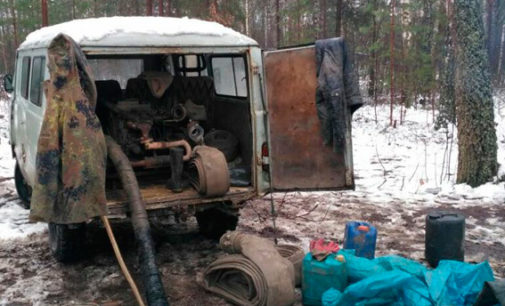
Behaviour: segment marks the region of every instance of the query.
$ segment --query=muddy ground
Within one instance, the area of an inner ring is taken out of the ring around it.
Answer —
[[[342,241],[345,222],[352,220],[364,220],[372,222],[378,228],[377,255],[396,254],[423,261],[424,241],[424,218],[427,212],[435,208],[457,210],[465,214],[467,218],[466,235],[466,260],[472,262],[489,260],[497,277],[505,277],[505,205],[501,203],[483,203],[478,199],[440,199],[434,202],[412,201],[408,203],[398,200],[376,202],[365,193],[355,192],[321,193],[277,193],[273,198],[277,209],[276,230],[272,225],[269,196],[248,202],[242,211],[238,229],[247,232],[257,234],[270,239],[277,238],[280,242],[300,245],[307,249],[309,239],[320,237]],[[89,224],[89,247],[86,251],[88,259],[73,265],[58,264],[49,253],[47,231],[24,238],[0,241],[0,305],[134,305],[133,297],[118,267],[104,231],[97,222]],[[172,305],[228,305],[225,301],[204,291],[198,284],[200,273],[211,262],[223,254],[218,248],[216,242],[205,238],[199,234],[195,218],[191,218],[186,224],[168,224],[163,220],[153,220],[153,230],[158,253],[158,261],[168,296]],[[139,276],[132,231],[128,221],[115,221],[113,225],[118,241],[127,263],[136,278]],[[0,183],[0,205],[17,200],[13,191],[12,182],[8,180]],[[23,219],[17,222],[27,222]]]

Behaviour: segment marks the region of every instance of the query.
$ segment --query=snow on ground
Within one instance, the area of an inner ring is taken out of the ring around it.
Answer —
[[[307,250],[310,239],[321,238],[343,241],[345,222],[352,220],[367,220],[378,228],[377,255],[396,254],[424,262],[424,225],[426,213],[436,209],[457,211],[466,215],[465,260],[469,262],[489,261],[497,277],[505,278],[505,204],[504,183],[489,183],[475,189],[465,185],[454,185],[457,154],[456,136],[450,126],[448,134],[453,136],[452,149],[446,147],[446,132],[433,130],[431,111],[422,109],[407,109],[405,123],[394,128],[388,126],[388,108],[384,106],[377,107],[378,121],[376,125],[373,106],[366,106],[355,113],[353,123],[354,160],[356,180],[356,191],[276,193],[272,195],[276,210],[276,230],[272,225],[270,210],[270,195],[247,202],[241,213],[238,229],[268,238],[278,238],[279,242],[299,245]],[[19,207],[12,177],[14,166],[7,141],[7,121],[4,114],[0,122],[0,305],[24,304],[43,305],[93,305],[113,302],[124,305],[135,305],[127,284],[120,273],[104,231],[96,223],[89,226],[88,247],[89,259],[74,265],[61,265],[49,253],[47,232],[44,225],[27,224],[27,212]],[[172,305],[229,305],[226,301],[202,290],[196,281],[207,265],[223,254],[214,242],[198,235],[195,218],[190,218],[189,222],[180,224],[180,230],[152,221],[154,238],[157,248],[157,259],[167,294]],[[139,274],[131,227],[127,221],[113,224],[115,234],[126,261],[136,279]],[[504,162],[505,146],[505,99],[497,99],[496,117],[499,145],[498,160]],[[296,306],[302,303],[298,293]],[[399,109],[394,109],[397,119]]]
[[[14,173],[15,162],[12,157],[11,150],[9,143],[9,130],[8,126],[9,122],[8,114],[9,104],[5,101],[0,101],[0,195],[0,239],[8,239],[24,237],[31,234],[44,231],[48,226],[42,223],[28,223],[28,216],[29,212],[16,203],[20,201],[15,190],[13,177]]]
[[[477,188],[472,188],[465,184],[455,185],[458,153],[456,128],[452,125],[445,129],[435,130],[433,124],[433,115],[431,110],[408,108],[403,124],[399,124],[399,108],[395,109],[394,116],[398,123],[396,128],[389,126],[389,105],[382,105],[377,107],[377,124],[375,123],[374,106],[367,106],[357,111],[353,119],[353,145],[356,182],[356,191],[365,193],[378,199],[401,199],[405,201],[418,200],[433,201],[445,198],[483,199],[488,203],[505,199],[505,183],[488,183]],[[505,163],[505,104],[496,97],[496,105],[495,109],[499,150],[498,155],[498,162]],[[500,171],[505,169],[503,164]]]

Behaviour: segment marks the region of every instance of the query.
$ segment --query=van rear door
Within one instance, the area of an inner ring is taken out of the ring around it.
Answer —
[[[274,190],[329,190],[350,189],[354,188],[351,135],[350,124],[351,113],[347,110],[346,119],[347,123],[346,140],[346,147],[342,153],[334,153],[332,147],[323,144],[320,124],[316,109],[316,89],[317,88],[315,46],[309,46],[265,52],[264,57],[265,84],[268,109],[269,135],[270,175]]]

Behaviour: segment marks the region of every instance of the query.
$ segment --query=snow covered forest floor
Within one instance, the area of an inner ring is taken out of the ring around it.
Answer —
[[[248,202],[242,211],[238,229],[270,238],[276,237],[282,242],[296,244],[308,249],[309,240],[320,237],[342,242],[345,223],[352,220],[370,221],[378,230],[377,255],[396,254],[423,261],[424,253],[424,218],[429,211],[437,209],[459,211],[466,216],[465,260],[469,262],[489,261],[497,277],[505,278],[505,183],[491,183],[475,188],[454,184],[457,165],[457,140],[455,128],[450,127],[446,130],[434,130],[432,112],[428,109],[407,109],[404,123],[394,128],[389,126],[389,106],[377,106],[377,124],[373,106],[366,106],[356,112],[353,119],[353,140],[356,191],[305,193],[277,193],[273,195],[277,211],[276,230],[272,226],[269,196]],[[80,304],[93,305],[116,301],[124,305],[134,305],[127,284],[120,273],[103,230],[97,226],[90,231],[89,259],[77,264],[67,266],[57,263],[50,255],[47,242],[47,232],[45,224],[27,224],[27,212],[19,206],[12,177],[14,166],[8,143],[7,106],[1,102],[0,107],[0,305],[59,305]],[[203,291],[196,282],[203,268],[222,254],[213,241],[204,238],[197,233],[196,221],[192,218],[188,223],[168,228],[153,224],[158,253],[158,260],[167,292],[173,305],[227,305],[225,301]],[[131,229],[127,221],[113,224],[127,262],[136,276],[136,261]],[[505,164],[505,94],[495,97],[495,109],[499,147],[498,161]],[[501,164],[500,175],[505,175],[505,167]],[[399,108],[395,108],[395,117],[399,118]]]

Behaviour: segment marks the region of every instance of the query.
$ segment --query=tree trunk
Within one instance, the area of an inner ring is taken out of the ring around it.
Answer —
[[[326,15],[327,7],[327,0],[321,0],[320,8],[321,14],[320,18],[321,26],[321,38],[327,38],[327,19]]]
[[[369,66],[369,73],[370,79],[369,77],[368,92],[369,96],[373,96],[375,102],[376,88],[376,71],[377,55],[377,51],[374,47],[371,52],[371,60]],[[372,44],[375,44],[377,39],[377,23],[376,18],[374,13],[371,14],[372,20]],[[373,3],[375,12],[377,9],[377,0],[374,0]]]
[[[47,0],[41,0],[41,7],[42,23],[42,27],[44,27],[48,26],[48,13]]]
[[[497,141],[494,118],[492,94],[490,79],[488,56],[484,39],[484,25],[482,19],[480,3],[475,0],[454,0],[455,40],[456,68],[455,83],[455,95],[459,153],[458,158],[458,164],[457,183],[466,183],[473,187],[486,183],[496,175],[497,167]]]
[[[498,72],[501,72],[499,73],[498,74],[499,78],[498,81],[501,85],[505,79],[504,77],[505,73],[505,25],[503,25],[502,30],[501,46],[500,55],[499,65]]]
[[[152,16],[153,14],[153,7],[152,0],[146,0],[146,16]]]
[[[275,19],[276,37],[276,48],[279,48],[281,45],[282,36],[281,38],[280,16],[280,0],[275,0]]]
[[[390,126],[393,126],[393,114],[394,96],[395,92],[394,91],[394,76],[395,72],[394,71],[395,68],[394,63],[394,49],[395,27],[395,0],[391,0],[391,10],[390,33]]]
[[[247,36],[250,36],[249,23],[250,18],[249,11],[249,0],[245,0],[244,6],[245,8],[245,31]]]
[[[336,37],[338,37],[342,36],[342,25],[343,7],[343,1],[341,0],[337,0],[336,3]]]
[[[173,14],[171,13],[172,7],[172,1],[170,0],[166,0],[166,11],[165,15],[167,16],[171,16]]]
[[[455,57],[454,42],[455,36],[453,7],[451,4],[451,0],[446,0],[447,5],[446,12],[448,22],[445,30],[446,35],[442,51],[446,54],[442,61],[440,94],[439,105],[439,114],[437,119],[436,126],[438,128],[442,127],[447,128],[449,123],[456,124],[455,111]]]
[[[4,70],[3,69],[4,73],[8,73],[11,70],[8,64],[7,56],[6,52],[6,48],[7,48],[6,44],[1,44],[2,52],[2,58]],[[4,27],[0,27],[0,41],[6,41],[5,38],[5,34]]]
[[[95,19],[97,16],[98,18],[98,6],[97,1],[99,0],[94,0],[93,3],[93,11]]]
[[[494,80],[497,76],[498,69],[500,50],[500,44],[502,36],[503,14],[501,6],[503,6],[503,0],[487,0],[486,4],[487,12],[486,24],[487,30],[487,46],[491,71]]]
[[[264,44],[264,48],[267,49],[269,48],[268,41],[268,6],[269,2],[268,0],[264,0],[264,5],[263,10],[264,8],[263,17],[263,32],[264,30],[263,36]]]
[[[163,4],[163,0],[158,0],[158,15],[160,16],[164,16]]]
[[[296,44],[300,44],[302,37],[302,32],[301,21],[302,17],[301,8],[301,0],[296,0],[296,6],[297,10],[296,17]]]
[[[17,28],[16,11],[15,7],[14,0],[9,0],[9,4],[10,12],[12,19],[13,33],[14,43],[14,47],[17,48],[18,46],[18,33]]]

